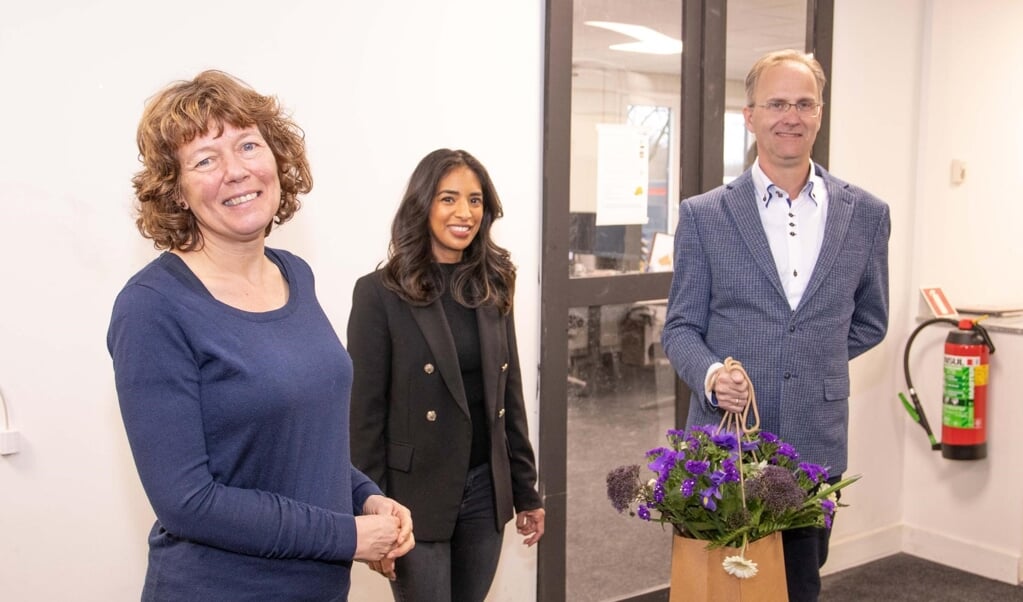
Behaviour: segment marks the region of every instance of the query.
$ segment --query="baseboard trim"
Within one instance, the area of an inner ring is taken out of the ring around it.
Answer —
[[[834,573],[902,552],[903,536],[901,527],[896,525],[865,533],[861,533],[839,539],[832,539],[829,545],[828,561],[821,570],[822,576]]]
[[[987,547],[974,542],[958,539],[909,525],[896,525],[831,541],[828,561],[821,571],[821,575],[829,575],[898,553],[904,553],[987,578],[1014,585],[1023,584],[1023,556],[1004,550]]]
[[[974,542],[953,538],[943,534],[918,528],[910,525],[903,525],[903,552],[934,562],[962,570],[988,578],[1018,586],[1023,580],[1021,573],[1023,559],[1018,552],[1014,555],[1011,551],[987,547]]]

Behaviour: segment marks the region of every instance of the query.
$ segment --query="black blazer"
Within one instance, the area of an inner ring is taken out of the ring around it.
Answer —
[[[469,466],[472,427],[453,338],[440,300],[426,306],[412,306],[384,287],[379,270],[357,280],[347,334],[355,371],[351,408],[352,463],[376,482],[385,493],[411,509],[417,541],[445,541],[452,537]],[[477,309],[486,411],[490,438],[490,464],[495,495],[496,526],[498,530],[519,511],[541,508],[534,454],[528,435],[513,317],[489,306]]]

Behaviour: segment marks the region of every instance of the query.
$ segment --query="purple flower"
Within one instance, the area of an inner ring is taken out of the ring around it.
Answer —
[[[637,510],[637,514],[642,520],[649,521],[651,518],[650,509],[644,504],[640,504]]]
[[[762,431],[758,434],[762,440],[769,443],[775,443],[779,441],[779,438],[774,434],[766,431]]]
[[[738,441],[735,434],[730,432],[723,432],[711,436],[711,441],[719,447],[728,450],[736,450],[738,446]]]
[[[617,512],[622,513],[636,498],[640,488],[639,474],[641,466],[634,464],[627,466],[621,466],[608,473],[606,480],[608,497]]]
[[[680,490],[682,496],[688,498],[693,494],[694,489],[697,482],[696,479],[690,478],[684,480],[681,485]]]
[[[722,467],[724,475],[724,482],[736,482],[740,481],[740,474],[733,456],[722,461]]]
[[[834,502],[826,498],[821,500],[821,505],[824,518],[825,527],[829,529],[832,527],[833,518],[836,506]]]
[[[806,498],[806,492],[800,487],[794,474],[787,469],[777,466],[769,465],[754,477],[746,481],[747,494],[751,497],[761,499],[766,510],[778,514],[798,508]]]
[[[671,470],[673,469],[680,455],[671,450],[665,449],[661,454],[653,459],[648,465],[651,470],[658,473],[662,478],[666,479]]]
[[[705,509],[716,512],[717,506],[715,499],[721,499],[722,496],[718,486],[711,486],[713,487],[707,488],[700,492],[701,503]]]
[[[798,468],[815,484],[828,479],[828,474],[826,470],[819,465],[810,463],[802,462],[804,463],[799,463]]]
[[[690,460],[685,462],[685,468],[691,475],[700,475],[706,472],[710,465],[710,461],[704,461]]]
[[[799,455],[795,448],[790,444],[785,442],[780,442],[777,451],[778,455],[779,454],[794,460],[798,458]]]
[[[645,453],[645,457],[649,460],[651,460],[654,458],[659,457],[668,452],[671,451],[669,448],[661,446],[661,447],[654,448],[649,450]]]
[[[665,494],[664,484],[670,477],[672,472],[680,458],[684,458],[684,455],[673,451],[665,449],[660,455],[652,460],[648,465],[649,468],[658,474],[653,490],[654,501],[659,504],[663,501]]]
[[[662,480],[661,482],[659,479],[655,484],[653,490],[653,499],[655,503],[659,504],[663,502],[665,496],[665,492]]]

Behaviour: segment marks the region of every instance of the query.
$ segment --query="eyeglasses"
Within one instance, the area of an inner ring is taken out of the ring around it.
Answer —
[[[790,107],[795,108],[796,112],[801,116],[811,117],[817,115],[824,104],[806,100],[802,100],[795,103],[791,103],[779,100],[772,100],[762,104],[753,106],[763,108],[772,114],[781,115],[787,112]]]

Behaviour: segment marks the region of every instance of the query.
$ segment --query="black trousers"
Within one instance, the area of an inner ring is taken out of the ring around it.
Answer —
[[[817,602],[821,588],[820,569],[827,561],[831,530],[816,526],[782,531],[788,597],[790,602]],[[841,476],[828,479],[828,485],[841,481]],[[840,491],[835,495],[840,499],[842,491]]]
[[[827,560],[830,529],[807,527],[782,531],[787,587],[790,602],[817,602],[821,588],[820,569]]]

